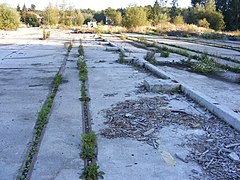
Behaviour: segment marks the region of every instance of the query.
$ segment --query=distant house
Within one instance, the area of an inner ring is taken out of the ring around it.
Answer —
[[[43,18],[34,12],[32,11],[27,11],[26,14],[31,14],[35,16],[36,16],[36,18],[38,22],[42,22],[42,20]]]

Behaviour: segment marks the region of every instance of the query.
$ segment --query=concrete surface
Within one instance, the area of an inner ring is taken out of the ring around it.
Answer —
[[[162,92],[166,91],[167,92],[176,91],[180,89],[180,84],[172,81],[173,80],[164,80],[159,79],[155,80],[144,80],[144,84],[147,90],[153,92],[159,92],[164,91]]]
[[[227,122],[240,131],[240,112],[238,103],[240,98],[239,94],[240,90],[238,84],[225,82],[220,80],[213,79],[205,76],[170,67],[165,66],[157,67],[144,60],[143,61],[143,56],[138,59],[134,59],[130,61],[135,63],[138,65],[143,66],[151,72],[161,78],[165,79],[169,78],[178,82],[182,85],[183,90],[187,90],[184,92],[197,102],[205,107],[210,111],[220,118]],[[128,50],[135,49],[135,47],[131,45],[128,45]],[[129,54],[130,59],[136,57]],[[116,41],[121,42],[120,40],[116,40],[116,38],[112,38]],[[139,37],[142,35],[133,35]],[[109,36],[108,39],[112,39]]]
[[[60,86],[54,101],[51,114],[49,120],[42,142],[40,148],[31,178],[32,180],[53,179],[61,180],[64,179],[75,180],[79,179],[82,170],[80,169],[84,168],[84,163],[80,156],[81,149],[80,145],[81,141],[82,125],[82,117],[81,102],[79,99],[81,95],[80,90],[81,88],[78,74],[77,63],[78,48],[79,44],[75,44],[73,48],[68,59],[65,70],[62,77],[64,83]]]
[[[208,52],[211,54],[212,54],[225,57],[229,57],[240,61],[240,52],[228,49],[224,49],[216,47],[204,45],[198,44],[193,43],[179,40],[168,39],[157,36],[150,36],[135,34],[127,34],[125,35],[129,35],[133,37],[145,37],[149,39],[154,40],[158,42],[166,43],[170,45],[175,45],[191,49],[196,50],[203,52]]]
[[[182,157],[186,157],[190,151],[189,147],[181,145],[187,141],[185,137],[202,135],[206,132],[175,125],[164,127],[154,134],[160,146],[156,149],[146,143],[131,139],[118,138],[114,139],[107,139],[99,134],[106,127],[105,123],[104,111],[111,108],[119,102],[127,100],[135,100],[145,97],[154,97],[159,96],[167,98],[169,102],[167,108],[186,112],[193,115],[199,115],[204,118],[209,118],[210,114],[193,102],[183,96],[178,97],[167,94],[138,91],[143,84],[144,80],[155,82],[158,78],[145,71],[133,67],[129,65],[115,63],[119,57],[119,53],[106,51],[106,45],[93,40],[94,35],[70,35],[69,31],[51,30],[51,39],[44,41],[39,40],[43,32],[37,28],[29,28],[11,32],[0,30],[0,121],[1,125],[0,130],[0,180],[15,179],[26,156],[28,146],[33,134],[33,129],[40,109],[49,92],[50,85],[56,73],[62,64],[66,50],[63,43],[73,38],[77,41],[80,37],[84,38],[83,43],[88,67],[89,75],[90,110],[92,118],[92,129],[96,131],[98,143],[98,158],[97,162],[105,173],[105,179],[167,179],[204,179],[200,176],[203,171],[195,162],[185,163],[175,157],[175,152]],[[78,180],[84,164],[80,158],[81,146],[80,148],[82,130],[80,92],[81,87],[76,66],[78,44],[75,44],[68,61],[63,76],[63,83],[59,88],[54,102],[49,121],[43,139],[31,179]],[[155,71],[164,76],[176,80],[193,92],[199,92],[203,94],[200,98],[205,98],[201,101],[211,102],[217,107],[227,107],[223,110],[234,112],[239,117],[239,94],[240,90],[237,84],[223,82],[203,76],[167,67],[157,68],[148,63],[146,67]],[[114,44],[121,45],[121,50],[127,49],[127,55],[141,64],[145,63],[143,58],[147,51],[135,47],[118,39],[114,39]],[[173,167],[166,163],[162,155],[164,151],[172,155],[176,165]],[[191,171],[198,171],[198,176]],[[180,56],[173,56],[171,60]]]
[[[192,163],[185,165],[176,159],[177,165],[175,168],[167,165],[162,158],[160,150],[169,150],[183,153],[183,154],[188,152],[188,148],[176,148],[178,144],[183,142],[184,134],[181,129],[178,137],[167,146],[164,144],[161,145],[161,149],[157,150],[145,143],[136,140],[119,138],[115,139],[107,139],[100,135],[101,130],[107,126],[104,123],[106,120],[104,116],[104,110],[109,109],[117,103],[130,99],[138,99],[142,97],[150,97],[161,96],[161,94],[149,93],[143,93],[137,94],[136,91],[139,84],[143,83],[144,79],[149,79],[156,80],[156,78],[145,72],[140,72],[139,70],[127,65],[119,64],[115,62],[118,58],[118,54],[116,53],[105,51],[105,47],[91,39],[83,41],[88,68],[89,90],[91,99],[90,104],[90,108],[93,121],[92,122],[93,130],[97,133],[98,151],[98,160],[97,162],[100,166],[100,170],[104,171],[107,174],[104,175],[105,179],[155,179],[177,179],[180,177],[183,179],[190,179],[192,175],[191,169],[195,169],[201,172],[200,167],[194,163]],[[179,109],[180,104],[184,102],[188,105],[182,107],[189,112],[195,114],[199,114],[199,112],[188,101],[180,100],[171,100],[171,108]],[[159,132],[159,138],[163,139],[167,142],[169,135]],[[186,134],[198,134],[199,132],[186,132]],[[181,139],[178,142],[177,139]],[[100,62],[100,60],[105,60]]]
[[[0,176],[2,180],[14,179],[16,177],[26,155],[29,142],[31,141],[34,127],[38,113],[49,92],[49,88],[55,75],[63,62],[65,49],[64,49],[61,41],[51,42],[51,40],[47,41],[41,41],[38,39],[42,32],[36,29],[29,29],[28,31],[24,29],[16,31],[6,31],[0,37],[1,38],[0,45],[0,103],[0,121],[1,125],[0,130]],[[50,54],[49,56],[37,57],[42,54]]]

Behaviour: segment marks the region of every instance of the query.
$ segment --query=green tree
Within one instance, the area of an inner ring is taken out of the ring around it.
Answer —
[[[31,4],[30,10],[33,11],[37,10],[36,9],[36,5],[35,4]]]
[[[43,13],[44,23],[44,24],[51,25],[56,25],[58,22],[59,15],[59,11],[57,7],[53,7],[53,6],[50,2],[44,11]]]
[[[214,29],[215,30],[222,30],[226,27],[225,26],[224,18],[221,12],[215,11],[206,11],[205,14],[204,14],[207,20],[210,24],[210,28]]]
[[[160,5],[158,1],[156,0],[153,7],[152,8],[152,12],[150,18],[152,22],[153,25],[156,25],[162,22],[164,22],[169,21],[169,17],[168,14],[163,12],[163,10]],[[164,4],[163,2],[162,4]]]
[[[17,10],[19,13],[21,10],[20,5],[18,3],[16,11]]]
[[[198,21],[198,26],[206,28],[209,28],[210,24],[206,19],[206,18],[202,19]]]
[[[75,12],[74,25],[81,26],[82,25],[84,21],[84,17],[80,10],[78,10]]]
[[[32,14],[26,14],[26,16],[25,23],[30,26],[35,27],[39,26],[40,24],[37,20],[37,19],[36,15]]]
[[[199,21],[205,19],[209,23],[209,27],[215,30],[223,30],[225,26],[223,14],[215,9],[215,5],[212,3],[215,1],[209,1],[209,2],[205,4],[205,6],[197,4],[192,8],[189,11],[188,17],[187,19],[187,23],[190,23],[199,24]]]
[[[5,30],[16,30],[19,26],[20,22],[20,18],[18,13],[15,9],[11,8],[5,4],[0,4],[0,29]]]
[[[181,15],[177,15],[173,20],[173,23],[177,25],[184,24],[185,23],[183,17]]]
[[[215,0],[216,4],[216,8],[221,11],[224,17],[224,20],[226,24],[226,28],[229,30],[235,30],[240,29],[240,4],[239,0]]]
[[[178,0],[172,0],[172,4],[171,2],[172,6],[170,12],[169,11],[171,20],[173,23],[174,18],[179,15],[178,8],[177,9],[178,4]]]
[[[25,3],[24,4],[22,8],[22,12],[26,12],[27,10]]]
[[[216,11],[215,2],[215,0],[208,0],[204,3],[206,4],[204,5],[206,10],[209,11]]]
[[[109,8],[105,10],[105,14],[108,19],[107,23],[109,24],[116,25],[121,25],[122,21],[122,17],[121,12],[119,12],[112,8]]]
[[[26,15],[27,9],[25,4],[24,4],[21,11],[21,21],[25,23],[26,23]]]
[[[126,9],[126,13],[123,21],[124,26],[128,28],[134,28],[140,26],[146,25],[147,23],[147,14],[144,8],[142,7],[132,6],[134,7],[129,7]]]
[[[206,1],[207,0],[191,0],[191,2],[192,6],[196,6],[197,4],[202,5],[204,5]]]
[[[67,20],[66,8],[66,4],[64,0],[63,2],[60,6],[59,15],[59,24],[65,24]]]
[[[99,23],[105,24],[106,22],[106,17],[104,11],[103,10],[95,13],[94,14],[93,19],[94,19]]]

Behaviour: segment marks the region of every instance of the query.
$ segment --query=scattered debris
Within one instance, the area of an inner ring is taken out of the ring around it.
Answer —
[[[240,132],[237,131],[224,122],[213,116],[203,118],[202,116],[189,114],[183,111],[175,110],[173,108],[169,108],[169,101],[175,99],[181,100],[182,96],[179,94],[168,93],[168,96],[162,96],[160,95],[153,98],[141,98],[138,100],[128,100],[119,103],[113,106],[112,109],[108,109],[104,111],[107,121],[105,122],[109,127],[101,131],[102,135],[108,138],[116,138],[120,137],[127,138],[131,138],[139,141],[143,141],[157,150],[160,143],[158,138],[154,136],[161,128],[172,125],[183,125],[188,128],[193,129],[200,129],[206,132],[206,134],[186,136],[187,142],[183,144],[191,148],[190,154],[184,158],[176,153],[175,157],[186,163],[193,161],[201,165],[204,170],[205,174],[213,179],[240,179],[240,165],[239,161],[240,149]],[[174,165],[172,156],[167,156],[165,152],[163,157],[168,157],[172,160],[170,164]],[[143,85],[139,85],[142,89],[144,93]],[[195,171],[197,175],[199,172]]]
[[[224,122],[214,117],[207,120],[202,126],[203,130],[207,132],[205,135],[194,137],[185,137],[189,139],[188,140],[187,145],[193,149],[189,158],[192,160],[197,161],[211,178],[212,179],[240,179],[240,162],[239,164],[240,145],[239,141],[240,137],[240,133]]]

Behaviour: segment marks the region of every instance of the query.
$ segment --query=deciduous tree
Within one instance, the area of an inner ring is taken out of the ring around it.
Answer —
[[[0,4],[0,29],[5,30],[16,30],[19,26],[20,22],[20,18],[19,14],[16,10],[16,9],[11,8],[5,4]]]
[[[124,22],[123,23],[125,27],[130,28],[134,28],[140,26],[146,25],[147,23],[147,15],[145,9],[142,7],[132,6],[134,7],[129,7],[126,9],[126,13],[124,18]]]

